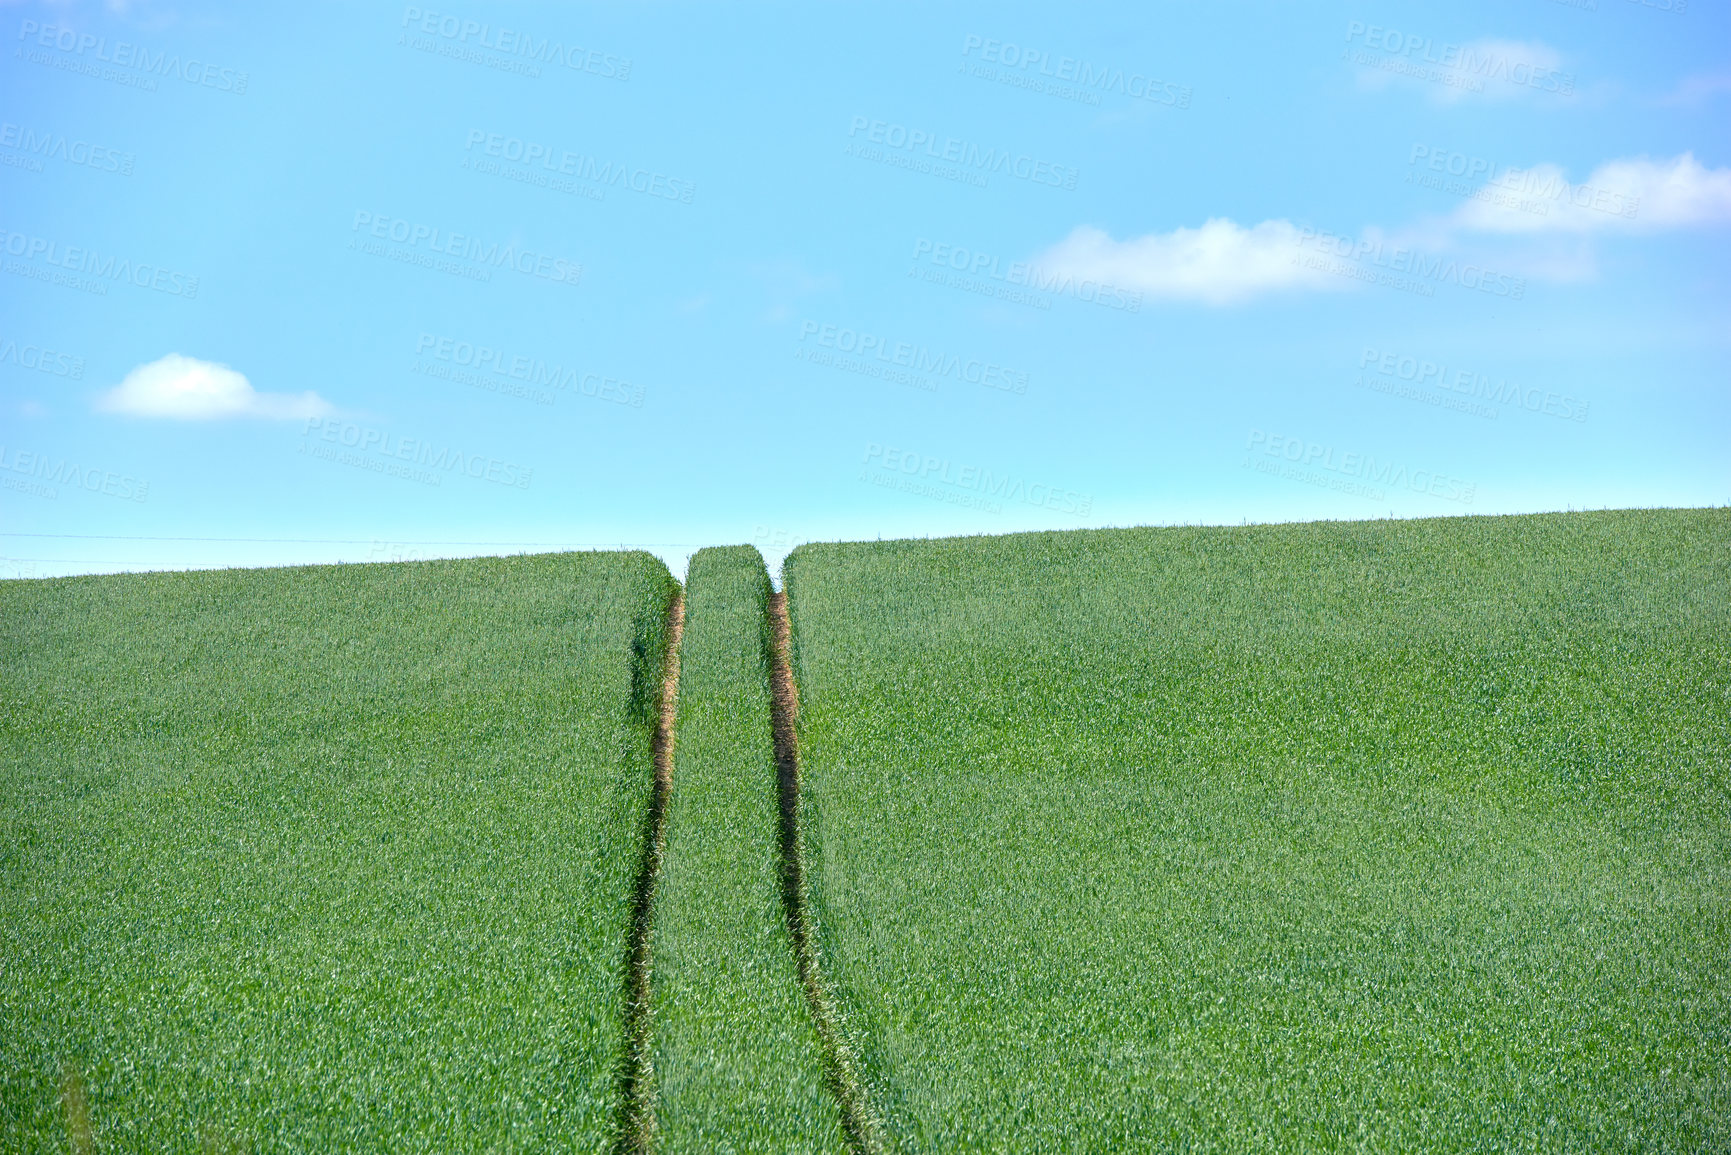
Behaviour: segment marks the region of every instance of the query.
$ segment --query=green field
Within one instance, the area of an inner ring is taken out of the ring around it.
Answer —
[[[750,546],[699,551],[688,569],[674,773],[665,827],[665,851],[657,884],[653,942],[654,1040],[659,1151],[692,1153],[845,1151],[837,1103],[825,1085],[822,1049],[799,983],[782,902],[778,831],[777,771],[772,745],[766,607],[771,585],[761,557]]]
[[[1146,529],[800,546],[784,566],[799,703],[796,727],[767,572],[749,546],[699,551],[682,592],[662,563],[641,552],[0,582],[0,1151],[612,1151],[717,1152],[1452,1151],[1723,1152],[1731,1139],[1731,509],[1214,528]],[[677,670],[677,711],[659,739],[664,675]]]
[[[1293,1150],[1726,1151],[1731,1137],[1731,513],[1708,510],[1069,533],[800,547],[786,563],[801,706],[803,844],[821,959],[863,1062],[871,1102],[906,1151]]]
[[[602,1149],[616,1126],[628,918],[650,790],[650,745],[672,577],[648,554],[577,554],[529,558],[9,582],[0,587],[0,648],[7,673],[0,726],[0,1146],[10,1151],[441,1151]]]

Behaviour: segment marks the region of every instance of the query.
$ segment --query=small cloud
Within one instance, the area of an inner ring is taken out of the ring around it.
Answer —
[[[1697,106],[1714,97],[1731,92],[1731,72],[1694,74],[1684,78],[1672,92],[1659,99],[1658,104],[1669,106]]]
[[[750,267],[750,272],[765,282],[778,294],[799,297],[833,290],[840,287],[840,280],[833,274],[813,274],[807,271],[800,261],[789,258],[756,263]]]
[[[1651,231],[1731,222],[1731,168],[1708,169],[1687,152],[1671,160],[1655,161],[1645,157],[1615,160],[1599,165],[1582,183],[1572,184],[1560,167],[1549,163],[1499,174],[1453,215],[1451,224],[1466,230],[1507,233],[1629,231]]]
[[[1496,101],[1541,94],[1573,95],[1575,78],[1561,70],[1562,56],[1557,50],[1541,42],[1528,42],[1493,39],[1481,39],[1461,46],[1453,67],[1447,71],[1460,82],[1440,84],[1437,96],[1442,103],[1454,103],[1475,97]]]
[[[1361,67],[1358,75],[1361,88],[1380,90],[1396,82],[1428,84],[1434,101],[1447,105],[1473,99],[1498,101],[1542,94],[1570,97],[1575,93],[1575,76],[1562,71],[1562,55],[1545,43],[1486,38],[1464,43],[1441,43],[1425,37],[1385,31],[1379,39],[1351,56]]]
[[[1184,228],[1118,241],[1097,228],[1082,226],[1032,262],[1044,271],[1093,280],[1160,298],[1195,300],[1214,305],[1232,304],[1263,293],[1302,289],[1322,290],[1348,288],[1352,283],[1300,262],[1301,233],[1286,220],[1271,220],[1246,228],[1226,218],[1211,218],[1198,228]]]
[[[39,402],[32,399],[27,399],[18,403],[18,411],[22,417],[39,418],[49,416],[50,412],[48,408]]]
[[[227,366],[172,353],[156,361],[136,367],[126,375],[121,384],[98,399],[98,410],[135,416],[203,420],[241,417],[286,420],[324,416],[334,411],[332,406],[313,392],[294,394],[256,392],[245,376]]]
[[[773,323],[784,323],[792,318],[801,300],[811,295],[831,292],[840,287],[839,278],[832,274],[812,274],[797,260],[782,259],[753,264],[748,271],[763,285],[769,304],[762,314],[763,318]]]

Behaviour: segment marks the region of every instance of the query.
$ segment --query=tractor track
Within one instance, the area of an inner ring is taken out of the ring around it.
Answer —
[[[796,956],[798,976],[819,1034],[824,1055],[826,1079],[840,1106],[844,1131],[855,1155],[875,1155],[886,1150],[882,1128],[869,1106],[856,1057],[840,1029],[840,1016],[818,966],[807,895],[799,817],[800,773],[797,738],[798,696],[791,668],[791,632],[785,591],[770,594],[772,725],[779,794],[779,834],[783,906]]]
[[[633,892],[630,917],[630,939],[627,956],[623,1046],[619,1076],[619,1116],[615,1149],[616,1155],[646,1155],[653,1150],[656,1131],[651,1023],[651,984],[654,895],[665,847],[666,813],[671,790],[680,665],[680,650],[685,616],[683,591],[677,591],[669,605],[658,718],[652,742],[653,780],[650,809],[645,822],[643,852]]]

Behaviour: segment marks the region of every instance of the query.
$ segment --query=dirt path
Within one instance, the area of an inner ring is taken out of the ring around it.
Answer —
[[[885,1151],[882,1131],[867,1102],[856,1059],[839,1028],[839,1017],[818,968],[807,903],[799,820],[800,775],[797,740],[798,695],[791,668],[790,627],[785,591],[770,594],[772,723],[778,778],[783,904],[796,955],[799,979],[821,1038],[825,1059],[826,1077],[840,1105],[843,1123],[851,1148],[861,1155]]]
[[[615,1149],[621,1155],[645,1155],[653,1149],[655,1132],[653,1060],[651,1035],[651,959],[654,893],[665,846],[665,821],[672,780],[681,644],[684,621],[683,592],[675,594],[668,611],[667,646],[660,691],[658,723],[652,741],[654,775],[650,810],[645,823],[643,854],[635,884],[631,912],[631,934],[626,973],[625,1041],[619,1078],[620,1104],[619,1137]]]

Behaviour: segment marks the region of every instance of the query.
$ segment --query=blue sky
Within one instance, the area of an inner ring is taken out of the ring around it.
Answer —
[[[1510,0],[1497,4],[758,6],[447,4],[248,6],[137,2],[0,5],[0,574],[22,576],[128,569],[380,560],[581,546],[647,545],[676,567],[699,545],[754,541],[773,561],[796,542],[1122,525],[1503,513],[1575,508],[1725,504],[1731,497],[1731,9],[1724,0]]]

